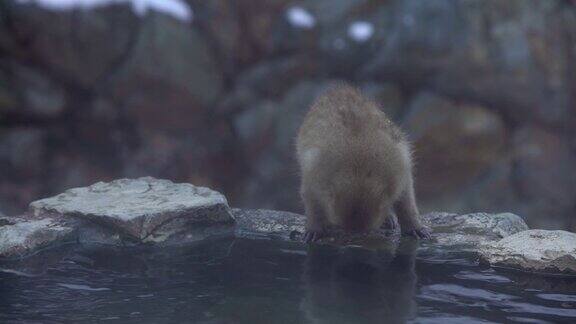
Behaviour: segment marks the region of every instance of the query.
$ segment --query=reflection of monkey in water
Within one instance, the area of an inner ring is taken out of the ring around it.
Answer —
[[[311,107],[299,131],[297,142],[297,155],[302,174],[301,193],[305,205],[307,220],[307,231],[304,237],[306,241],[314,241],[320,238],[328,228],[335,226],[351,232],[362,232],[378,229],[386,220],[392,210],[396,213],[403,232],[425,238],[430,237],[427,229],[421,225],[413,188],[412,166],[410,147],[404,135],[373,102],[364,97],[359,91],[347,85],[339,85],[333,87],[320,96]]]
[[[374,251],[358,248],[339,248],[323,245],[319,246],[315,245],[310,247],[304,269],[304,280],[306,292],[306,296],[302,303],[302,308],[309,320],[318,323],[402,323],[414,316],[416,306],[414,300],[417,277],[414,270],[417,242],[410,240],[403,240],[396,253],[392,251]]]

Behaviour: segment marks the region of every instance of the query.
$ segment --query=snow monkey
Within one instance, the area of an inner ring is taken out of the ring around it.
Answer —
[[[401,130],[389,120],[383,111],[378,108],[377,104],[366,97],[358,90],[344,83],[339,83],[330,87],[315,100],[307,114],[299,131],[297,141],[297,156],[301,173],[301,196],[304,203],[307,220],[304,238],[306,242],[316,241],[326,234],[327,229],[336,227],[347,232],[362,232],[378,229],[390,218],[392,211],[396,214],[403,233],[420,238],[430,238],[429,230],[421,224],[419,213],[415,199],[410,145]]]

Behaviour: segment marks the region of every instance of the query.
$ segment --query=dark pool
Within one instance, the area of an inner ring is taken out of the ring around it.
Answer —
[[[24,261],[0,264],[0,319],[0,323],[86,323],[95,322],[140,323],[395,323],[405,322],[426,323],[481,323],[498,322],[543,323],[576,322],[576,279],[562,278],[547,278],[514,272],[498,271],[478,265],[473,256],[463,253],[451,253],[431,245],[418,246],[413,241],[404,240],[395,252],[376,252],[355,248],[339,248],[324,246],[308,247],[299,243],[268,240],[228,239],[185,248],[144,249],[125,251],[97,248],[65,248],[49,251]]]

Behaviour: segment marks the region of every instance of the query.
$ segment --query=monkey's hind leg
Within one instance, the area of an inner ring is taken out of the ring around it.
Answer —
[[[327,229],[327,218],[326,212],[320,201],[313,196],[308,194],[303,194],[303,199],[305,207],[305,211],[307,219],[306,228],[303,238],[304,242],[308,243],[317,241],[326,235]]]
[[[411,183],[402,194],[399,200],[394,205],[394,209],[398,219],[403,234],[410,235],[418,238],[427,239],[431,238],[430,230],[421,224],[419,212],[416,204],[415,195],[412,183]]]

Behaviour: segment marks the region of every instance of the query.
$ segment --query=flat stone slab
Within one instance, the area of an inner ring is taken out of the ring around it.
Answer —
[[[265,235],[275,235],[285,238],[297,239],[304,231],[306,220],[305,216],[294,213],[282,211],[257,209],[238,209],[234,208],[232,212],[236,221],[236,231],[238,235],[264,234]]]
[[[481,259],[493,266],[512,268],[526,271],[543,273],[576,275],[576,234],[565,231],[533,230],[527,230],[507,237],[499,241],[483,246],[480,251]]]
[[[38,218],[48,217],[75,218],[102,225],[114,231],[140,241],[145,241],[159,231],[164,231],[159,237],[166,238],[170,236],[162,227],[171,227],[170,232],[181,230],[192,224],[201,224],[205,225],[225,223],[233,223],[233,219],[226,198],[221,194],[208,188],[182,183],[174,183],[168,180],[161,180],[149,177],[134,179],[120,179],[108,183],[100,182],[87,187],[75,188],[53,197],[40,200],[30,203],[30,209],[34,216]],[[178,225],[177,229],[169,224],[177,221]]]
[[[0,220],[0,257],[5,258],[16,258],[25,256],[33,253],[40,249],[70,241],[75,241],[74,228],[63,226],[55,220],[51,219],[29,220],[18,218],[1,217]]]
[[[527,225],[520,216],[510,213],[491,214],[487,213],[456,214],[439,212],[434,212],[422,216],[424,223],[432,229],[432,236],[435,242],[445,246],[457,246],[460,248],[469,248],[474,251],[481,245],[490,242],[498,241],[503,238],[529,229]]]

